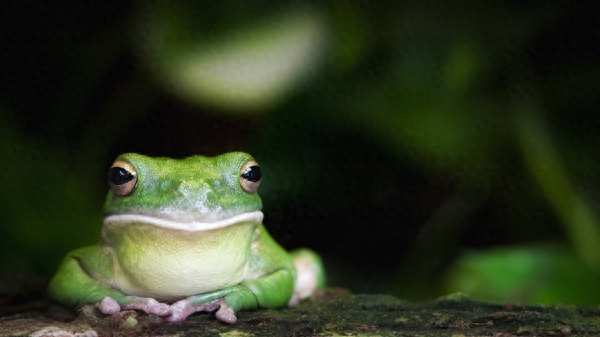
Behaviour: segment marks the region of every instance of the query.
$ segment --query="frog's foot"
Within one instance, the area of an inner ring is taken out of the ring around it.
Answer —
[[[220,299],[219,302],[220,302],[220,306],[219,310],[215,314],[217,318],[221,321],[229,324],[233,324],[237,322],[237,316],[235,315],[235,311],[230,307],[227,305],[224,299]]]
[[[220,300],[216,300],[206,303],[199,304],[195,304],[193,300],[189,298],[186,298],[175,303],[171,305],[171,314],[163,319],[167,322],[181,322],[185,320],[188,316],[196,312],[203,311],[211,312],[219,309],[221,304]]]
[[[104,314],[108,315],[112,315],[124,310],[140,310],[152,315],[163,316],[171,315],[172,309],[168,304],[158,302],[155,299],[129,296],[125,304],[121,305],[114,299],[110,297],[104,297],[100,302],[96,303],[96,307]]]
[[[301,299],[311,296],[314,291],[319,287],[319,271],[315,265],[313,252],[307,250],[295,251],[294,262],[297,272],[297,277],[295,282],[293,295],[288,302],[288,306],[292,307],[297,305]]]
[[[107,296],[108,297],[105,297],[99,302],[95,304],[95,307],[99,309],[103,314],[108,315],[112,315],[117,313],[121,311],[121,308],[117,301],[112,298]]]
[[[234,310],[227,305],[224,299],[220,299],[201,304],[194,304],[193,300],[188,298],[188,299],[181,300],[171,305],[172,313],[168,316],[163,318],[165,322],[182,322],[190,315],[196,312],[202,311],[211,312],[218,310],[215,314],[220,321],[230,324],[236,323],[237,319]]]

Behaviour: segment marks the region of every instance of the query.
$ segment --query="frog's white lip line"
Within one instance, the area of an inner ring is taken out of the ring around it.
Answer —
[[[260,211],[254,211],[237,215],[221,220],[210,222],[191,221],[187,222],[181,222],[163,219],[152,216],[132,214],[124,214],[110,215],[104,218],[104,225],[110,225],[128,223],[145,223],[155,225],[162,228],[189,231],[204,231],[217,229],[229,226],[238,223],[247,222],[260,223],[263,219],[263,213]]]

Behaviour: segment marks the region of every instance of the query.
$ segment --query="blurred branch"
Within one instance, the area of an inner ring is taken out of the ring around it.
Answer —
[[[396,276],[391,278],[396,283],[391,288],[394,294],[410,300],[424,299],[431,295],[431,290],[439,280],[438,274],[455,255],[458,241],[470,223],[469,219],[485,200],[480,195],[469,195],[460,192],[445,200],[426,223],[422,226],[416,239],[397,272]]]
[[[526,164],[540,186],[559,217],[574,247],[585,261],[592,265],[600,265],[600,232],[597,219],[587,203],[576,193],[567,171],[551,143],[548,129],[537,110],[532,104],[523,103],[515,110],[516,128],[521,147]]]

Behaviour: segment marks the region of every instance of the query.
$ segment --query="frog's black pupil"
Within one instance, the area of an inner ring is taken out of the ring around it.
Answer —
[[[130,172],[123,168],[119,167],[112,167],[109,171],[109,180],[112,184],[117,185],[121,185],[126,183],[132,180],[134,177]]]
[[[257,182],[261,180],[262,174],[260,167],[255,165],[256,166],[251,166],[247,168],[244,171],[241,175],[241,177],[249,181],[253,182]]]

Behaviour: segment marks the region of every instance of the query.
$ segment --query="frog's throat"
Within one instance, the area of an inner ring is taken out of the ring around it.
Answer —
[[[154,225],[162,228],[187,231],[191,232],[212,230],[226,227],[232,225],[245,222],[257,223],[261,223],[263,219],[263,213],[260,211],[254,211],[240,214],[227,218],[216,221],[208,222],[194,221],[184,222],[174,221],[146,215],[128,214],[119,214],[106,216],[104,219],[104,226],[131,223],[141,223]]]

